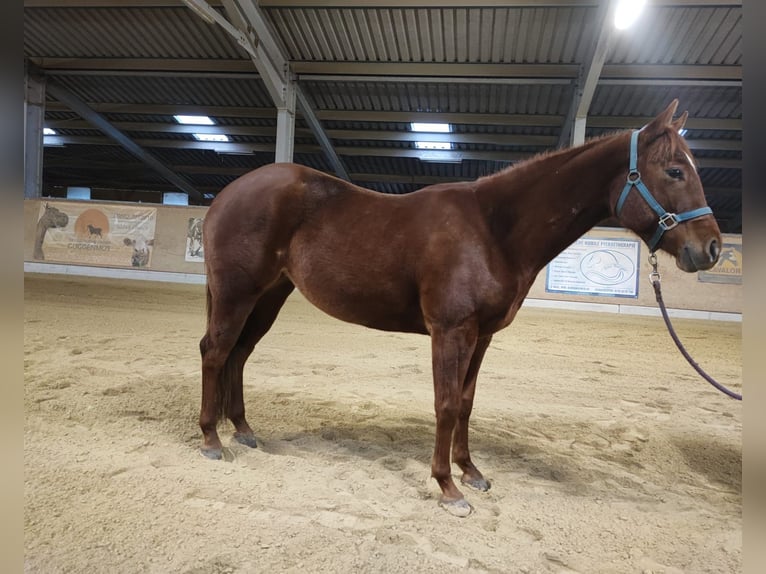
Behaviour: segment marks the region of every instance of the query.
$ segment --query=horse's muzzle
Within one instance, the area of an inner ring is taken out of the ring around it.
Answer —
[[[676,257],[676,263],[679,268],[686,272],[693,272],[710,269],[717,263],[721,252],[721,243],[719,239],[715,237],[707,240],[703,245],[687,243],[680,250]]]

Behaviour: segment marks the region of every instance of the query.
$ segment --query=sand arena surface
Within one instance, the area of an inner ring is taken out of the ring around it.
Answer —
[[[197,425],[200,391],[198,342],[204,331],[204,287],[27,275],[25,293],[25,571],[31,573],[182,573],[317,572],[446,573],[457,572],[560,573],[725,573],[741,571],[741,404],[715,391],[688,366],[675,348],[660,319],[523,308],[513,325],[495,336],[480,373],[470,436],[474,461],[493,485],[488,493],[462,489],[477,511],[462,520],[437,507],[438,486],[429,478],[434,426],[429,340],[423,336],[378,332],[336,321],[313,308],[301,296],[291,296],[273,328],[256,349],[245,370],[245,401],[260,447],[256,451],[231,442],[231,425],[221,426],[226,461],[208,461],[197,452],[202,437]],[[738,391],[741,383],[740,323],[675,320],[679,335],[703,369]]]

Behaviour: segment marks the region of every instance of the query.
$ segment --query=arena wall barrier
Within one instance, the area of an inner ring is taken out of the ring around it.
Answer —
[[[24,249],[25,271],[32,272],[66,273],[136,279],[204,283],[204,253],[201,248],[201,223],[207,208],[203,207],[43,199],[24,201]],[[586,310],[643,314],[658,314],[654,293],[649,280],[648,248],[628,231],[614,228],[596,228],[575,243],[540,272],[529,293],[525,304],[551,307],[562,306]],[[672,257],[658,253],[664,300],[672,315],[702,318],[741,320],[742,306],[742,235],[726,234],[720,263],[710,271],[688,274],[677,269]]]

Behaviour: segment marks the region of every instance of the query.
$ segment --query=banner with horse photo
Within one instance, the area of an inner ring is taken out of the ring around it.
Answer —
[[[198,262],[204,262],[204,251],[202,241],[202,233],[204,217],[188,218],[185,256],[185,261]]]
[[[157,208],[62,202],[48,202],[41,204],[35,239],[34,260],[115,267],[151,267],[151,259],[154,240]]]

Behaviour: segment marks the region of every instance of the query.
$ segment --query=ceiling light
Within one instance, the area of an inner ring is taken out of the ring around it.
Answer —
[[[684,137],[686,135],[687,131],[686,129],[682,128],[678,131],[678,132],[680,136]]]
[[[214,142],[228,142],[229,140],[228,136],[224,134],[215,134],[193,133],[193,137],[199,141]]]
[[[418,153],[418,158],[422,161],[426,162],[449,163],[461,163],[463,158],[461,152],[457,151],[429,150],[424,150],[419,152]]]
[[[56,135],[56,131],[50,128],[45,127],[43,130],[43,134],[46,135]]]
[[[450,124],[446,123],[430,123],[414,122],[410,124],[412,131],[421,132],[451,133],[451,128]]]
[[[173,115],[174,119],[181,124],[204,125],[214,125],[215,122],[208,116],[200,115]]]
[[[448,142],[434,142],[420,141],[416,141],[415,144],[416,149],[433,150],[448,150],[452,149],[452,143]]]
[[[641,13],[646,3],[646,0],[619,0],[615,12],[614,24],[617,29],[622,30],[626,29],[633,25]]]

